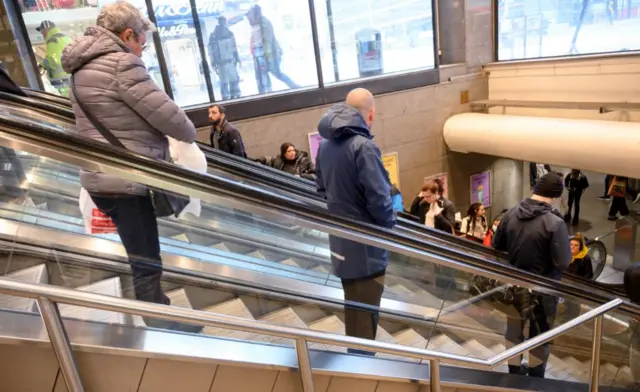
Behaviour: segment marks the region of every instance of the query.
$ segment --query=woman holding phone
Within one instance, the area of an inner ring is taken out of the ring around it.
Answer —
[[[412,204],[410,213],[419,218],[422,223],[437,230],[453,234],[455,222],[455,209],[452,202],[442,196],[442,185],[435,181],[429,180],[423,185],[422,190]]]

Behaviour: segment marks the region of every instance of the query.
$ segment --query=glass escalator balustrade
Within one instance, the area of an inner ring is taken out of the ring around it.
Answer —
[[[160,219],[159,230],[165,264],[175,268],[165,271],[162,287],[173,306],[189,307],[232,316],[342,334],[346,333],[344,311],[339,304],[309,302],[313,300],[339,300],[343,294],[340,281],[329,273],[331,266],[327,232],[308,226],[305,220],[224,196],[210,196],[202,204],[202,215],[179,220]],[[18,196],[6,192],[0,205],[0,231],[5,243],[3,272],[11,278],[60,285],[109,295],[135,298],[136,290],[126,264],[96,260],[122,260],[124,253],[115,234],[87,236],[78,205],[79,183],[77,166],[16,150],[16,158],[25,172],[19,188],[26,192]],[[470,294],[470,274],[459,269],[438,265],[423,254],[390,252],[388,269],[385,277],[381,320],[376,336],[378,340],[486,359],[517,343],[505,339],[506,325],[519,331],[540,318],[531,317],[539,307],[541,294],[531,293],[528,309],[519,311],[492,298]],[[581,382],[588,382],[591,330],[588,324],[556,340],[549,357],[546,377]],[[629,385],[628,347],[630,342],[624,317],[609,317],[605,322],[605,339],[603,343],[603,383],[625,386]],[[63,305],[60,313],[65,317],[143,327],[146,320],[117,313]],[[215,288],[219,280],[247,281],[267,291],[279,289],[299,294],[299,301],[273,299],[268,296]],[[564,296],[555,317],[548,317],[551,327],[599,305]],[[202,333],[220,337],[283,344],[287,341],[217,328],[205,328]],[[21,311],[36,311],[34,301],[3,297],[0,302],[4,307]],[[211,273],[205,281],[192,281],[180,274],[191,272]],[[539,358],[532,354],[518,364],[534,364]],[[545,294],[546,300],[553,304],[559,302],[557,295]],[[311,348],[333,350],[345,349],[316,344]],[[25,243],[40,247],[40,253],[25,249]],[[67,262],[75,257],[82,261]],[[497,371],[507,371],[503,365]]]

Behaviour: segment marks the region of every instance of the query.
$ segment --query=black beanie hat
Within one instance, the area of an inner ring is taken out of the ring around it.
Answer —
[[[564,188],[563,183],[562,177],[557,174],[553,173],[547,173],[538,179],[534,187],[533,192],[536,195],[544,197],[553,198],[559,198],[562,194]]]

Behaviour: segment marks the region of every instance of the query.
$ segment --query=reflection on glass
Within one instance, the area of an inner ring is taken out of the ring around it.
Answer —
[[[263,1],[258,5],[248,1],[236,0],[221,2],[209,0],[196,0],[198,14],[209,62],[216,100],[226,100],[304,87],[317,86],[314,55],[309,14],[308,3],[303,1],[291,1],[285,2],[273,0]]]
[[[562,0],[553,2],[547,1],[500,0],[498,7],[499,60],[507,60],[529,58],[634,50],[640,49],[640,36],[636,33],[640,27],[640,3],[636,0],[625,1],[617,0]]]
[[[359,0],[349,1],[327,0],[314,0],[317,18],[323,74],[325,82],[334,82],[423,68],[429,68],[434,66],[432,11],[430,1],[404,0],[400,1],[382,0]]]

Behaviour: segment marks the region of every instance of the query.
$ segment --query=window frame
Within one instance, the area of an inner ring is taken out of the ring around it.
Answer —
[[[374,95],[406,90],[438,84],[440,63],[439,48],[439,20],[437,0],[422,0],[430,3],[432,15],[433,45],[434,68],[423,68],[386,74],[367,78],[352,79],[325,84],[323,74],[318,31],[318,24],[314,0],[307,0],[308,4],[313,48],[318,79],[318,86],[273,93],[266,95],[256,95],[229,101],[220,101],[216,99],[211,82],[210,70],[205,67],[205,77],[208,83],[208,93],[213,99],[210,103],[182,107],[197,127],[207,126],[210,122],[208,118],[208,107],[214,103],[220,103],[229,109],[229,120],[240,120],[330,104],[342,101],[348,92],[355,87],[361,87],[370,90]],[[155,47],[161,75],[166,93],[173,98],[172,86],[170,80],[167,60],[162,47],[162,42],[157,30],[153,35],[153,43]],[[30,70],[39,76],[35,59],[22,14],[17,0],[10,0],[20,23],[20,32],[32,58],[30,67],[25,63],[25,69]],[[192,8],[192,13],[199,49],[203,56],[204,46],[201,26],[195,0],[188,0]],[[152,0],[144,0],[149,20],[158,25]],[[42,89],[42,86],[30,86],[31,88]],[[202,60],[208,62],[205,55]],[[38,76],[38,85],[42,83]]]

